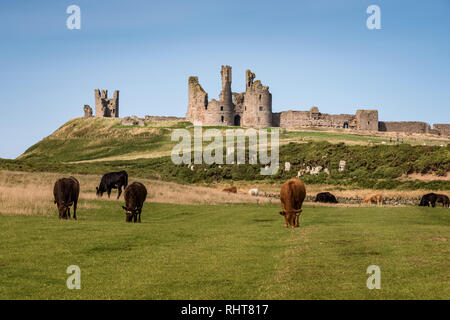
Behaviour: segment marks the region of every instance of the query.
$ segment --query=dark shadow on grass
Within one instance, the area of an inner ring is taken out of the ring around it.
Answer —
[[[380,252],[372,251],[356,251],[352,252],[345,252],[340,255],[350,255],[348,256],[357,255],[380,255]]]
[[[252,219],[253,222],[259,222],[257,223],[262,222],[268,222],[277,221],[274,219]]]

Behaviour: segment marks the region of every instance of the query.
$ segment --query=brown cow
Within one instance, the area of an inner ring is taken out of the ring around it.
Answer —
[[[235,186],[231,186],[231,187],[223,189],[222,191],[224,192],[233,193],[237,193],[237,188]]]
[[[132,222],[133,219],[136,224],[137,220],[140,224],[141,220],[141,214],[143,205],[145,201],[147,195],[147,191],[144,185],[138,182],[134,182],[127,186],[125,190],[124,196],[126,205],[121,207],[125,210],[126,216],[126,222]]]
[[[73,177],[65,178],[58,179],[55,183],[53,192],[54,196],[54,203],[57,204],[58,209],[59,213],[59,219],[70,219],[70,207],[73,204],[74,213],[72,218],[76,220],[77,201],[78,202],[80,188],[79,183],[77,179]]]
[[[375,194],[367,196],[362,200],[362,204],[368,203],[371,204],[371,203],[376,201],[377,205],[382,205],[382,195],[380,194]]]
[[[288,224],[292,228],[299,227],[299,216],[302,211],[301,207],[306,195],[306,191],[304,183],[300,180],[296,178],[292,178],[284,183],[281,189],[280,193],[280,197],[282,209],[279,213],[284,216],[285,220],[284,226],[288,228]]]

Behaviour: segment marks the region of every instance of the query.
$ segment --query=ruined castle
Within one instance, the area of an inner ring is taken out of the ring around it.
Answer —
[[[192,75],[188,80],[188,107],[185,119],[194,124],[200,124],[204,126],[238,126],[259,128],[270,127],[292,128],[305,127],[339,128],[352,130],[428,134],[450,136],[450,124],[434,124],[432,128],[428,123],[415,121],[401,121],[397,122],[379,121],[377,110],[357,110],[355,114],[331,114],[321,113],[318,107],[314,106],[307,111],[285,111],[276,113],[272,112],[272,96],[268,86],[263,86],[260,80],[255,80],[255,74],[248,69],[245,74],[245,92],[237,93],[232,91],[232,68],[228,66],[221,66],[222,89],[218,99],[209,100],[208,95],[199,83],[198,77]],[[108,91],[95,89],[95,117],[119,117],[119,91],[115,90],[113,98],[108,98]],[[93,111],[89,105],[84,105],[84,118],[93,117]],[[135,123],[129,119],[123,123]]]
[[[255,80],[255,74],[248,70],[245,75],[246,91],[241,93],[232,92],[231,86],[232,80],[231,66],[221,66],[222,90],[219,95],[219,100],[208,100],[208,95],[199,83],[198,77],[192,76],[188,78],[188,108],[185,119],[195,124],[201,124],[205,126],[239,126],[260,128],[265,127],[280,127],[284,128],[303,127],[317,127],[350,129],[366,131],[402,132],[411,133],[426,133],[442,135],[450,135],[450,124],[434,124],[432,129],[428,123],[412,121],[392,122],[378,121],[378,110],[357,110],[355,114],[340,114],[334,115],[321,113],[316,106],[311,107],[309,111],[286,111],[278,113],[272,113],[272,97],[268,86],[263,86],[260,80]]]
[[[112,117],[119,118],[119,90],[114,91],[113,98],[108,98],[108,90],[103,90],[95,89],[95,117]]]
[[[218,101],[214,99],[208,102],[208,95],[200,85],[197,77],[189,77],[188,84],[189,97],[188,110],[185,119],[193,123],[201,123],[208,126],[212,125],[256,127],[256,128],[272,126],[272,96],[267,86],[263,86],[259,80],[254,81],[255,75],[248,69],[246,73],[246,91],[242,93],[236,93],[231,91],[232,75],[231,66],[222,66],[221,72],[222,80],[222,89]]]

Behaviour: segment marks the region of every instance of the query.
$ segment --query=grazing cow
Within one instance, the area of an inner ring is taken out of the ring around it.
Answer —
[[[432,208],[433,207],[435,207],[437,198],[435,193],[430,193],[423,195],[419,204],[419,206],[427,206],[429,207],[431,203]]]
[[[137,220],[140,224],[141,220],[141,214],[143,205],[145,201],[147,195],[147,191],[144,185],[138,182],[134,182],[126,187],[124,196],[125,200],[125,206],[121,206],[125,210],[126,216],[126,222],[132,222],[133,219],[136,224]]]
[[[306,191],[304,183],[300,180],[296,178],[292,178],[284,183],[281,189],[280,193],[280,197],[282,209],[279,213],[284,216],[285,220],[284,226],[286,227],[290,226],[292,228],[299,227],[299,216],[302,211],[301,207],[306,195]]]
[[[441,194],[436,194],[436,202],[438,202],[442,203],[443,207],[447,207],[450,208],[450,200],[448,196]]]
[[[329,192],[321,192],[323,193],[319,193],[316,195],[315,202],[332,203],[338,203],[338,202],[335,196]]]
[[[257,188],[253,188],[249,190],[248,193],[249,195],[254,196],[258,196],[259,192]]]
[[[103,193],[107,192],[109,199],[112,189],[118,189],[118,194],[117,198],[118,200],[122,192],[122,187],[126,188],[128,184],[128,175],[126,171],[121,171],[119,172],[113,172],[105,174],[102,178],[100,184],[96,189],[97,196],[102,197]]]
[[[77,220],[76,219],[77,202],[78,202],[80,188],[79,183],[77,179],[71,176],[72,177],[58,179],[55,183],[53,192],[54,196],[54,202],[57,206],[59,213],[59,219],[70,219],[70,206],[74,205],[73,206],[74,213],[73,214],[73,219]]]
[[[362,200],[362,204],[366,204],[365,203],[371,204],[372,202],[376,202],[378,206],[379,205],[382,205],[382,195],[380,194],[375,194],[367,196]]]
[[[233,193],[237,193],[237,188],[235,186],[231,186],[231,187],[223,189],[222,191],[224,192]]]

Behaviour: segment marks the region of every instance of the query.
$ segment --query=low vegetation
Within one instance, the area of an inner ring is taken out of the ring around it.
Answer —
[[[22,156],[15,160],[0,160],[0,169],[19,171],[34,171],[88,174],[102,174],[106,172],[125,169],[130,174],[136,177],[186,183],[206,184],[243,182],[272,184],[282,182],[308,167],[320,166],[329,170],[329,175],[322,170],[318,175],[304,174],[302,178],[306,184],[323,184],[346,188],[388,190],[450,190],[450,183],[448,179],[423,181],[415,179],[404,179],[411,174],[425,174],[437,176],[446,176],[450,170],[450,144],[441,145],[419,145],[382,143],[383,137],[346,133],[342,132],[334,133],[315,131],[286,132],[281,134],[280,167],[276,175],[264,176],[260,174],[261,165],[190,165],[176,165],[171,162],[170,153],[176,142],[171,141],[171,132],[176,128],[186,128],[192,131],[190,124],[182,121],[148,122],[144,127],[134,126],[121,126],[119,119],[82,119],[78,118],[68,122],[48,137],[28,149]],[[346,169],[342,172],[338,171],[340,160],[346,160]],[[291,162],[291,171],[284,171],[284,162]],[[352,144],[348,141],[366,142],[363,144]],[[214,129],[225,130],[225,128],[218,127]],[[333,142],[323,141],[327,139]]]

